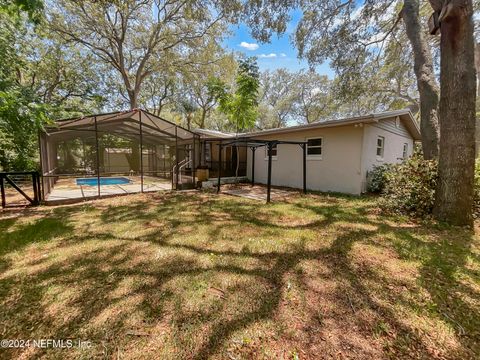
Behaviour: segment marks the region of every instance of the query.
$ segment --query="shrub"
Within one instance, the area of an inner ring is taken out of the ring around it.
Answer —
[[[435,191],[437,182],[438,172],[437,160],[424,160],[419,153],[400,164],[391,165],[386,167],[382,166],[375,168],[376,172],[372,172],[371,176],[372,182],[376,187],[382,187],[379,203],[381,208],[387,212],[401,214],[405,214],[417,217],[426,217],[432,213],[435,197]],[[474,196],[474,206],[473,213],[476,218],[480,218],[480,159],[477,159],[475,165]]]
[[[433,160],[425,160],[419,156],[414,156],[399,164],[392,165],[389,170],[385,172],[385,182],[380,201],[380,207],[389,212],[406,214],[420,217],[424,217],[431,214],[433,208],[435,191],[437,180],[437,162]]]
[[[380,193],[384,190],[387,179],[387,175],[388,171],[392,168],[392,164],[383,164],[385,165],[374,166],[374,168],[368,172],[367,180],[368,184],[367,187],[367,191],[371,193]]]
[[[475,167],[474,188],[474,214],[475,218],[480,218],[480,158],[476,159]]]

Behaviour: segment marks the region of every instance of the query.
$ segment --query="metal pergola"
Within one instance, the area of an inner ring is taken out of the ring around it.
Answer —
[[[307,142],[295,141],[271,140],[267,140],[244,138],[239,138],[233,139],[217,139],[219,148],[219,161],[221,164],[222,158],[222,148],[226,146],[234,146],[251,148],[252,154],[252,177],[251,184],[254,185],[255,181],[255,153],[257,148],[262,147],[267,147],[268,160],[267,191],[267,203],[269,203],[271,199],[271,186],[272,164],[272,151],[274,147],[281,144],[298,145],[302,148],[303,156],[303,193],[307,193],[306,184],[306,158]],[[217,183],[217,193],[219,193],[221,189],[221,166],[219,169]]]

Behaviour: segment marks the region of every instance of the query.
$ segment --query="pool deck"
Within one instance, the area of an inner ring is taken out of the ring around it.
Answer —
[[[55,204],[80,201],[91,199],[98,197],[98,190],[97,185],[93,186],[85,185],[76,185],[74,177],[67,179],[59,179],[51,191],[46,197],[45,202],[48,204]],[[133,181],[129,184],[107,185],[100,185],[100,196],[104,197],[137,193],[141,192],[141,185],[139,176],[134,178],[129,178]],[[149,192],[169,190],[172,189],[170,181],[164,179],[149,177],[144,177],[144,181],[143,192]]]

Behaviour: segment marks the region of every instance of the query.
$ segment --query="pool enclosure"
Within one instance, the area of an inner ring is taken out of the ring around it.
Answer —
[[[40,133],[40,156],[42,172],[42,198],[48,201],[60,201],[120,194],[175,189],[187,189],[196,187],[195,167],[199,160],[199,136],[173,123],[140,109],[94,115],[57,121]]]

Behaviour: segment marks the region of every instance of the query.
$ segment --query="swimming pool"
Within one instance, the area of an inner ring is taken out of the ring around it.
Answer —
[[[123,177],[100,177],[100,185],[117,185],[126,184],[130,183],[130,179]],[[76,184],[78,185],[97,186],[98,184],[98,178],[94,177],[90,178],[77,178],[76,180]]]

